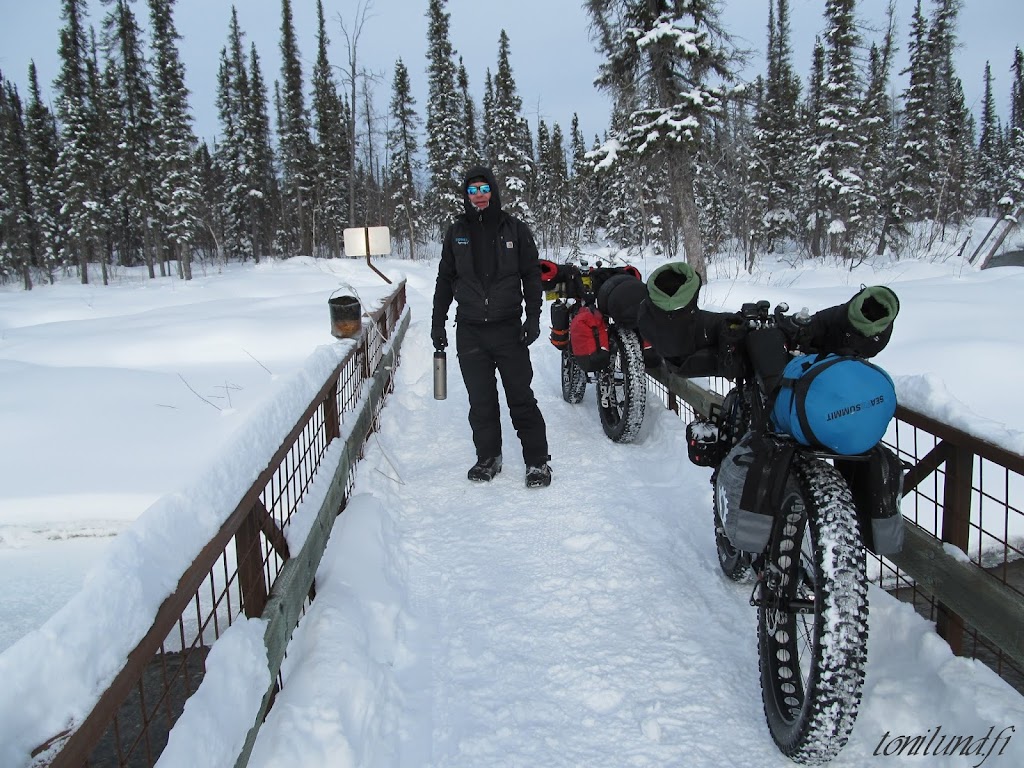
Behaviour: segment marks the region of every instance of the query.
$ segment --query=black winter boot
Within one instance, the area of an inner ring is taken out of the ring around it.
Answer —
[[[480,458],[469,470],[467,475],[469,480],[477,482],[486,482],[492,480],[497,474],[501,472],[502,464],[502,459],[500,455],[499,456],[490,458]]]
[[[537,466],[528,466],[526,470],[526,488],[546,487],[550,485],[552,476],[552,471],[548,463]]]

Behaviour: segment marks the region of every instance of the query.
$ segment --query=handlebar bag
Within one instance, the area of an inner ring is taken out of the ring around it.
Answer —
[[[569,329],[569,340],[572,353],[576,361],[583,370],[593,372],[606,368],[610,362],[610,348],[608,330],[604,319],[599,311],[588,306],[583,306],[573,315]]]
[[[830,354],[798,356],[787,364],[776,392],[772,412],[772,422],[775,430],[788,434],[804,445],[828,450],[841,455],[859,454],[869,450],[883,438],[895,413],[896,395],[891,377],[880,367],[862,358]]]

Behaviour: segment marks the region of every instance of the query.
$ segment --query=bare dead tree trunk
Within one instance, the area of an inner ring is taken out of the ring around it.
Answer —
[[[356,206],[356,156],[357,124],[357,83],[360,76],[366,74],[359,71],[357,52],[358,42],[372,5],[372,0],[360,0],[356,7],[355,19],[351,33],[339,13],[338,22],[346,43],[347,53],[346,68],[342,70],[343,80],[349,85],[350,101],[349,124],[349,160],[348,221],[350,226],[354,226]]]

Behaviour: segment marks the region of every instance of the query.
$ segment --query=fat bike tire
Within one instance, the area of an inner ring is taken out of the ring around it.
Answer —
[[[608,330],[611,349],[611,358],[608,369],[598,372],[597,393],[598,409],[603,429],[608,438],[615,442],[626,443],[632,442],[638,435],[643,422],[647,397],[647,379],[642,347],[639,337],[635,332],[613,326]]]
[[[762,575],[777,567],[784,585],[796,582],[796,609],[787,602],[772,601],[766,589],[758,609],[758,642],[763,705],[769,730],[780,751],[796,763],[817,766],[833,760],[847,742],[855,723],[861,699],[867,653],[868,613],[865,556],[854,503],[847,484],[835,468],[819,459],[799,455],[793,462],[797,485],[789,484],[780,514],[784,517],[780,540],[770,543],[768,567]]]
[[[587,374],[578,364],[569,350],[561,350],[561,388],[563,400],[571,404],[577,404],[583,401],[587,383]]]

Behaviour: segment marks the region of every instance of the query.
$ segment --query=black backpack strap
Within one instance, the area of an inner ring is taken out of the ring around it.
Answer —
[[[795,390],[790,402],[790,412],[796,405],[796,385],[800,377],[793,377],[781,376],[777,385],[767,396],[766,411],[769,415],[774,411],[779,394],[785,389]],[[805,361],[804,370],[810,365],[813,361]]]
[[[803,375],[796,379],[792,380],[793,397],[791,407],[796,409],[797,418],[805,438],[812,444],[821,445],[807,418],[806,409],[801,406],[812,383],[823,372],[844,359],[844,356],[836,356],[824,363],[811,373]],[[825,359],[828,355],[816,354],[812,360],[806,361],[803,367],[804,371]]]

